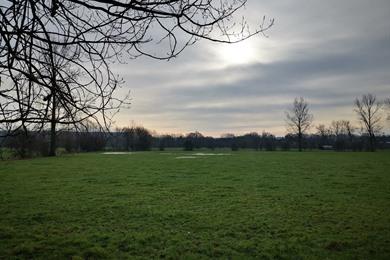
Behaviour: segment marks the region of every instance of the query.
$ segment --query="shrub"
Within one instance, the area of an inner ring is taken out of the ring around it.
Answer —
[[[60,156],[68,153],[66,149],[62,147],[58,147],[60,148],[56,148],[56,156]]]

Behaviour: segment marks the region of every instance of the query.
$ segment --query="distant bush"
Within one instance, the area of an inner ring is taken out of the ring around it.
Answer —
[[[147,151],[151,150],[152,146],[152,140],[153,138],[149,130],[141,126],[133,126],[131,127],[126,127],[122,129],[122,136],[123,140],[122,141],[126,150],[129,151]],[[160,149],[161,151],[161,146]]]
[[[165,147],[163,143],[160,143],[159,148],[160,151],[164,151],[165,149]]]
[[[63,148],[64,147],[60,147],[56,149],[56,156],[60,156],[68,153],[67,149]]]
[[[7,148],[1,148],[0,146],[0,160],[7,160],[16,159],[18,157],[15,151],[11,149]]]
[[[184,142],[184,150],[187,151],[192,151],[193,149],[193,144],[192,140],[188,139],[187,138]]]
[[[238,145],[236,144],[238,143],[233,142],[231,146],[231,150],[234,151],[238,151],[239,149]]]

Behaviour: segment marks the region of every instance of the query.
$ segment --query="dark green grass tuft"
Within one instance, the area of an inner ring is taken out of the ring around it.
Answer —
[[[172,153],[149,152],[124,155],[83,154],[52,158],[0,162],[0,258],[76,259],[127,258],[182,258],[189,259],[212,258],[225,258],[350,259],[390,259],[390,153],[278,152],[235,152],[228,156],[206,156],[195,159],[174,159],[186,153],[178,151]]]

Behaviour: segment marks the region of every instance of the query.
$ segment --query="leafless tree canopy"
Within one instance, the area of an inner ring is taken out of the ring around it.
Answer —
[[[127,99],[115,97],[114,93],[123,83],[119,76],[112,73],[108,64],[112,61],[123,61],[129,57],[134,58],[143,55],[158,59],[170,59],[180,53],[184,48],[200,39],[229,43],[242,40],[265,31],[273,24],[273,20],[264,22],[255,31],[249,31],[244,19],[238,24],[232,15],[245,5],[246,0],[120,0],[113,1],[101,0],[13,0],[0,2],[0,74],[1,78],[0,95],[0,125],[15,129],[34,126],[40,128],[50,121],[49,108],[56,101],[60,103],[58,107],[65,109],[64,117],[56,123],[69,124],[82,121],[87,118],[94,119],[107,127],[112,115]],[[164,51],[156,52],[157,48]]]
[[[381,119],[380,113],[381,103],[377,101],[376,96],[371,94],[365,94],[359,99],[358,97],[355,101],[355,111],[358,116],[358,118],[365,128],[368,134],[373,135],[379,131],[380,131],[381,127],[380,123]]]
[[[292,108],[286,112],[286,116],[288,128],[289,132],[298,136],[299,146],[299,150],[303,149],[302,148],[302,140],[303,134],[305,134],[310,127],[313,121],[313,115],[309,111],[309,107],[307,102],[301,97],[299,98],[295,98]]]
[[[388,112],[387,119],[388,120],[390,121],[390,98],[385,99],[385,102],[384,102],[387,109],[387,114]]]
[[[378,102],[375,95],[369,94],[365,94],[359,99],[358,97],[355,101],[355,112],[357,113],[359,121],[361,122],[365,130],[369,137],[370,141],[370,149],[372,150],[376,149],[374,147],[375,134],[381,130],[381,126],[380,124],[381,118],[380,111],[382,104]]]
[[[316,126],[317,134],[318,135],[322,137],[325,137],[330,136],[332,131],[323,124],[318,124],[320,125]]]
[[[350,137],[353,135],[356,130],[356,127],[352,125],[352,123],[348,120],[341,120],[344,131],[344,134],[348,135]]]
[[[293,105],[290,111],[286,112],[287,122],[289,129],[291,132],[296,134],[301,133],[305,133],[311,126],[313,119],[313,115],[309,113],[309,107],[307,102],[301,97],[299,98],[295,98]]]

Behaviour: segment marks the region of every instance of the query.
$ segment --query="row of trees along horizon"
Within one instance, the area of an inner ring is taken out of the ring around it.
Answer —
[[[102,132],[94,123],[83,124],[83,131],[72,129],[61,129],[57,134],[57,153],[89,152],[98,151],[145,151],[156,149],[163,151],[167,148],[178,148],[188,151],[204,148],[213,150],[217,148],[228,148],[234,151],[241,149],[248,149],[272,151],[279,150],[287,151],[292,150],[317,149],[343,151],[374,151],[378,149],[390,149],[390,136],[380,132],[386,121],[390,119],[388,114],[386,118],[386,111],[390,106],[390,98],[379,102],[375,95],[367,94],[355,100],[355,106],[354,110],[360,123],[359,127],[355,126],[348,120],[340,120],[334,121],[328,126],[321,124],[317,125],[313,124],[314,117],[310,112],[309,104],[301,97],[295,99],[292,105],[286,112],[286,119],[288,134],[283,137],[277,137],[271,133],[263,131],[262,133],[252,132],[242,135],[224,134],[220,137],[205,136],[199,132],[193,132],[186,135],[176,134],[159,135],[141,126],[118,128],[111,132]],[[10,135],[3,134],[0,145],[13,151],[13,156],[22,158],[34,156],[49,156],[50,144],[50,131],[35,132],[31,131],[27,135],[23,132]]]
[[[200,40],[231,44],[243,41],[256,35],[264,35],[274,24],[274,18],[268,19],[264,16],[253,29],[239,12],[245,8],[247,0],[156,1],[111,1],[91,0],[87,1],[69,0],[33,1],[21,0],[17,1],[1,1],[0,8],[0,125],[1,146],[9,148],[20,157],[39,155],[55,156],[58,148],[68,152],[96,151],[105,149],[120,150],[147,150],[153,147],[184,147],[188,150],[200,147],[230,147],[234,150],[241,148],[269,149],[283,149],[332,148],[340,150],[374,150],[383,144],[378,136],[381,122],[379,114],[385,104],[376,100],[375,96],[368,94],[356,100],[356,111],[363,129],[360,133],[346,121],[336,122],[330,126],[318,126],[318,134],[308,134],[308,130],[313,128],[313,117],[309,112],[308,105],[303,98],[295,100],[292,109],[287,112],[286,120],[289,125],[289,134],[282,138],[277,138],[270,133],[257,134],[253,133],[242,136],[225,136],[220,138],[204,137],[198,133],[191,133],[186,136],[152,136],[149,130],[142,127],[128,127],[109,134],[115,113],[130,103],[129,93],[117,92],[125,83],[121,76],[114,73],[111,66],[140,57],[145,57],[155,60],[172,60],[185,49]]]

